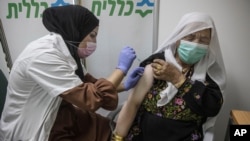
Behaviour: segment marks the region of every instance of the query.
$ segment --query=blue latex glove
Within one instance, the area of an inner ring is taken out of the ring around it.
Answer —
[[[125,90],[128,90],[134,87],[137,83],[141,77],[144,72],[144,67],[138,67],[134,69],[128,76],[128,77],[124,83],[124,86]]]
[[[136,57],[136,56],[135,52],[133,48],[126,46],[128,47],[124,47],[121,51],[119,57],[118,65],[117,68],[119,69],[126,75],[133,62]]]

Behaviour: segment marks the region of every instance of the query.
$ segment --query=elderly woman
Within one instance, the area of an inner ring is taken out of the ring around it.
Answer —
[[[154,54],[142,62],[141,65],[146,67],[143,75],[136,86],[132,91],[127,101],[124,105],[119,115],[113,136],[113,140],[152,141],[192,141],[200,141],[204,139],[204,135],[210,128],[214,126],[215,119],[221,108],[223,103],[223,94],[226,82],[225,71],[222,56],[214,23],[210,16],[202,13],[194,12],[184,15],[177,26],[174,31],[159,48]]]

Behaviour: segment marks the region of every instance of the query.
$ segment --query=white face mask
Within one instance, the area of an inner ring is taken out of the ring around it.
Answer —
[[[92,42],[87,42],[87,47],[85,48],[78,48],[78,54],[80,58],[85,58],[91,55],[96,49],[96,43]]]
[[[66,41],[67,43],[74,47],[78,49],[78,56],[81,58],[85,58],[91,55],[96,49],[96,43],[92,42],[86,42],[87,46],[85,48],[81,48],[76,46],[73,44],[71,43],[78,43],[80,42]]]

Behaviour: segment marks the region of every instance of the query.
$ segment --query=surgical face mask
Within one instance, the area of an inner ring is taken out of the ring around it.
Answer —
[[[73,44],[72,45],[72,41],[67,41],[67,43],[68,43],[74,47],[76,47],[78,50],[78,56],[81,58],[85,58],[91,55],[96,49],[96,43],[92,42],[86,42],[87,46],[85,48],[81,48],[76,46]],[[75,41],[74,43],[76,43]]]
[[[92,42],[87,42],[87,47],[85,48],[78,48],[78,54],[80,58],[85,58],[91,55],[96,49],[96,43]]]
[[[187,64],[191,64],[190,65],[197,63],[202,58],[206,55],[208,49],[208,45],[200,44],[196,43],[183,40],[182,41],[181,39],[180,44],[177,51],[179,56],[181,60],[182,61]]]

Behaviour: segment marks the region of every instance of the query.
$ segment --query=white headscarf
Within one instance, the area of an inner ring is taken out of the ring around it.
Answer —
[[[182,68],[176,61],[174,56],[176,49],[176,42],[186,36],[192,33],[205,29],[210,28],[212,29],[211,36],[211,41],[209,45],[208,52],[205,57],[198,62],[194,67],[194,73],[190,80],[198,80],[204,82],[206,78],[206,72],[210,77],[211,79],[217,83],[222,93],[224,92],[226,83],[226,74],[222,56],[220,47],[216,30],[214,23],[212,19],[209,15],[202,13],[197,12],[193,12],[184,15],[181,19],[178,24],[174,30],[170,35],[160,46],[155,52],[156,53],[163,51],[165,51],[165,57],[166,61],[173,63],[180,71]],[[173,85],[170,81],[167,88],[160,93],[161,98],[156,105],[162,106],[168,103],[175,96],[178,91]],[[215,118],[210,125],[214,125]]]

